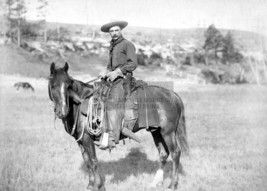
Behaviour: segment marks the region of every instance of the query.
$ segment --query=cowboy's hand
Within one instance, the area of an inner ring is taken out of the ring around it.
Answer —
[[[101,78],[105,78],[109,72],[110,71],[106,70],[101,72],[100,72],[98,76]]]
[[[108,80],[113,81],[118,77],[120,76],[123,77],[123,73],[121,72],[120,68],[117,68],[117,69],[111,72],[110,72],[107,74]]]

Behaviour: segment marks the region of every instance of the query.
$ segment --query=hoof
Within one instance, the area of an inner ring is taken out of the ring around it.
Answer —
[[[174,184],[170,184],[167,189],[169,191],[174,191],[178,190],[178,184],[172,185]]]
[[[110,141],[109,140],[108,145],[103,145],[98,141],[94,141],[94,143],[99,149],[103,150],[110,149],[110,150],[116,147],[116,145],[114,141]]]
[[[163,185],[163,182],[155,183],[152,182],[148,187],[149,188],[156,188]]]
[[[103,186],[98,190],[101,191],[106,191],[105,187]]]
[[[149,186],[149,188],[154,188],[158,186],[158,185],[162,185],[163,183],[163,175],[164,173],[162,169],[161,169],[157,170],[157,171],[155,175],[153,180]]]
[[[94,189],[92,185],[88,185],[87,188],[88,191],[94,191]]]
[[[99,188],[97,188],[91,185],[90,184],[87,188],[87,191],[106,191],[105,187],[103,186],[102,186]]]

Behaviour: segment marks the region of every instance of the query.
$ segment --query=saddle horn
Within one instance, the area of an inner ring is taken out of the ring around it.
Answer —
[[[141,141],[133,132],[126,128],[123,128],[121,133],[126,136],[134,140],[139,143],[141,143]]]

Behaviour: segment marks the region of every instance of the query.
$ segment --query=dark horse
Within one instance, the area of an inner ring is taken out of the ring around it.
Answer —
[[[103,178],[98,171],[98,163],[95,150],[94,137],[84,129],[84,124],[78,111],[81,100],[94,94],[93,86],[71,78],[68,74],[68,66],[67,62],[63,68],[55,68],[55,64],[53,62],[50,67],[50,75],[48,87],[50,99],[55,103],[55,113],[63,122],[66,131],[76,139],[81,150],[85,163],[89,170],[89,182],[88,189],[95,191],[105,190]],[[169,188],[173,190],[176,190],[178,186],[178,169],[180,161],[181,152],[188,153],[189,149],[187,139],[185,123],[184,108],[181,98],[174,92],[161,87],[151,86],[151,92],[158,97],[165,101],[156,101],[160,120],[160,127],[153,131],[151,131],[154,141],[159,153],[160,166],[156,173],[153,181],[149,186],[154,187],[163,181],[163,173],[167,158],[170,153],[173,161],[172,179]],[[123,110],[118,112],[118,116],[112,116],[112,119],[108,119],[112,123],[116,118],[115,122],[119,121],[121,122],[119,116],[122,116]],[[146,127],[135,127],[134,132],[135,132]]]

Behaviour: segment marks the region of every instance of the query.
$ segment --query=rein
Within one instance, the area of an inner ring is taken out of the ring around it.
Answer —
[[[101,76],[99,76],[89,81],[85,82],[86,84],[91,83],[101,78]]]
[[[80,107],[80,104],[77,109],[75,120],[73,126],[72,130],[70,134],[71,135],[73,136],[76,129],[78,119]]]

